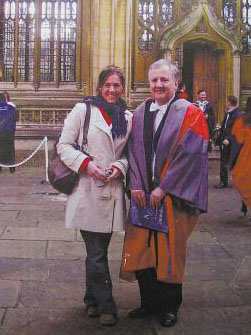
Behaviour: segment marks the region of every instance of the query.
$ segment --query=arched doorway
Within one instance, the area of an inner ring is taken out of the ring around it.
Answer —
[[[227,95],[233,94],[239,97],[240,87],[240,68],[239,45],[227,31],[223,30],[216,16],[212,15],[210,7],[206,1],[198,1],[197,8],[178,25],[166,30],[162,35],[159,42],[160,49],[164,50],[164,54],[166,58],[177,61],[184,80],[187,82],[188,88],[193,99],[196,99],[196,93],[201,87],[206,90],[211,101],[214,102],[217,121],[221,121],[223,117]]]
[[[206,39],[198,38],[196,39],[192,39],[177,41],[174,49],[173,58],[178,64],[180,71],[182,80],[186,85],[190,100],[194,102],[197,98],[197,94],[198,90],[203,89],[207,92],[207,99],[213,103],[215,111],[216,120],[221,121],[224,112],[226,95],[230,88],[226,87],[232,75],[226,69],[230,68],[229,63],[229,56],[226,58],[227,52],[224,48],[213,41]]]
[[[182,75],[182,79],[186,84],[190,96],[193,101],[197,99],[197,93],[199,89],[205,89],[207,93],[208,99],[217,107],[219,99],[219,76],[220,56],[223,54],[220,52],[215,44],[201,39],[202,40],[195,40],[189,41],[183,44],[183,54]],[[221,87],[221,94],[225,94],[225,88]],[[224,88],[224,92],[222,91]]]

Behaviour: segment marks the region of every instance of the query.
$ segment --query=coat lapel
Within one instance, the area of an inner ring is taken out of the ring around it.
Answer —
[[[105,132],[110,137],[111,141],[113,141],[111,131],[111,126],[108,125],[101,113],[97,107],[95,107],[94,106],[92,115],[93,121],[92,126],[95,127],[96,127]]]

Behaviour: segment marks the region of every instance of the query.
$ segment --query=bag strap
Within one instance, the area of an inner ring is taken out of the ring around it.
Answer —
[[[83,131],[83,145],[86,145],[87,143],[87,137],[89,128],[91,112],[91,108],[90,103],[86,102],[86,112],[84,124]]]

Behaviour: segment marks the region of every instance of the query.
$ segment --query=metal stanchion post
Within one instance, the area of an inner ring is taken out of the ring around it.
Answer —
[[[44,145],[45,143],[45,180],[43,180],[42,179],[41,184],[46,185],[50,185],[49,179],[48,176],[48,164],[49,160],[48,155],[48,138],[46,137],[43,139],[45,140]]]

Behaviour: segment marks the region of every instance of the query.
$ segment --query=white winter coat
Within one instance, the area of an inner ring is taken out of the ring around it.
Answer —
[[[126,212],[124,192],[124,179],[117,179],[107,183],[95,179],[89,176],[86,172],[82,172],[79,183],[72,194],[68,198],[66,209],[66,227],[104,233],[123,230],[124,225],[126,218]],[[128,167],[128,163],[127,159],[124,155],[124,150],[131,130],[132,122],[132,113],[128,111],[124,111],[127,122],[127,132],[126,137],[113,139],[111,133],[111,127],[107,124],[98,108],[91,105],[91,113],[90,124],[88,134],[88,151],[93,158],[93,162],[105,170],[111,163],[120,169],[125,177]],[[86,110],[86,105],[83,103],[78,103],[69,114],[65,120],[64,126],[57,148],[63,162],[76,173],[87,156],[79,151],[74,149],[72,145],[76,143],[82,144],[83,134],[83,128]]]

